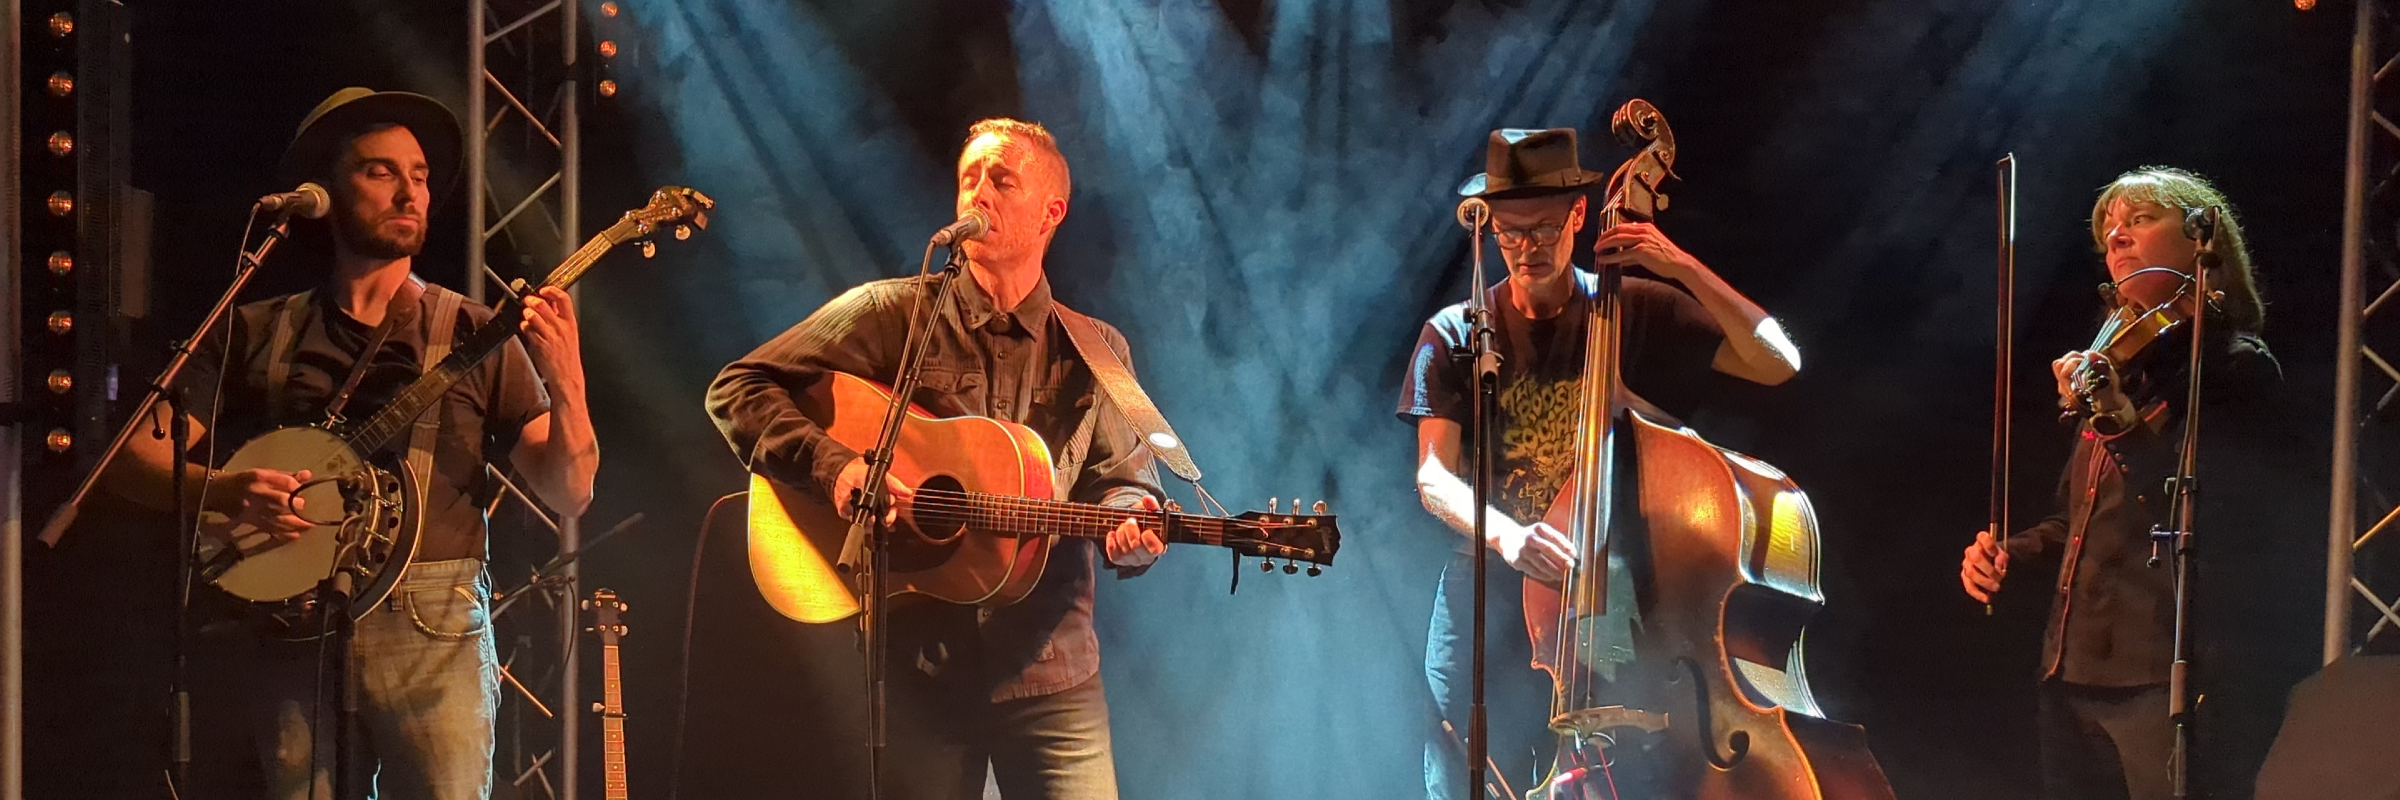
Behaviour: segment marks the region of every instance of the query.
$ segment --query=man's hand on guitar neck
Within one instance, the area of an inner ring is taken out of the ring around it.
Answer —
[[[1110,532],[1105,542],[1105,553],[1110,563],[1120,567],[1131,568],[1145,567],[1156,561],[1166,549],[1166,545],[1157,532],[1140,526],[1137,519],[1129,516]],[[1141,499],[1143,511],[1152,513],[1160,509],[1156,499],[1145,495]]]
[[[832,498],[841,515],[846,519],[854,518],[855,511],[854,500],[861,497],[870,466],[863,455],[852,459],[840,472],[832,489]],[[889,502],[883,521],[885,525],[893,525],[914,501],[914,490],[887,473],[884,480]]]

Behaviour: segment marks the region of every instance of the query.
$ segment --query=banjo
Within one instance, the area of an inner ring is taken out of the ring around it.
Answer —
[[[450,389],[470,371],[517,334],[524,310],[517,298],[530,292],[520,280],[490,318],[378,411],[360,423],[341,419],[275,429],[243,443],[218,471],[264,468],[313,474],[294,494],[304,502],[302,518],[312,526],[290,539],[211,513],[199,545],[198,575],[212,585],[250,604],[273,636],[313,639],[326,629],[316,594],[324,582],[349,583],[349,616],[354,619],[373,609],[398,583],[415,552],[428,481],[427,466],[385,456]],[[657,189],[645,207],[631,211],[569,256],[536,287],[569,287],[617,244],[638,240],[645,258],[656,252],[650,237],[661,225],[671,225],[676,239],[688,239],[694,226],[705,228],[713,200],[687,187]]]

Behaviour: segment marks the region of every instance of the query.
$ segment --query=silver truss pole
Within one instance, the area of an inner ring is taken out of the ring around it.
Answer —
[[[22,800],[24,776],[24,603],[23,582],[24,530],[22,524],[20,425],[14,417],[21,384],[19,353],[22,266],[20,237],[22,176],[20,146],[0,147],[0,227],[0,300],[0,370],[0,800]],[[0,128],[18,136],[21,131],[21,0],[6,0],[0,4],[0,69]]]
[[[2322,661],[2328,665],[2347,654],[2351,647],[2349,618],[2356,542],[2356,476],[2359,376],[2362,358],[2360,332],[2364,314],[2363,277],[2367,191],[2366,176],[2373,111],[2376,9],[2375,0],[2358,0],[2351,58],[2345,176],[2334,411]]]
[[[487,0],[470,0],[468,94],[469,141],[466,176],[469,187],[469,243],[466,268],[470,299],[487,303],[487,247],[521,213],[536,206],[540,195],[554,184],[558,189],[554,226],[560,256],[579,248],[580,130],[576,68],[579,55],[579,3],[575,0],[554,0],[492,29]],[[579,647],[580,560],[575,560],[562,569],[564,600],[558,607],[560,701],[554,705],[560,740],[554,752],[536,760],[531,770],[543,773],[545,764],[556,766],[558,779],[553,783],[547,773],[541,775],[556,800],[575,800],[580,776],[580,723],[582,714]],[[495,226],[488,218],[492,201],[506,201],[493,194],[496,163],[490,151],[490,132],[497,123],[487,95],[497,90],[507,102],[498,114],[515,114],[559,149],[559,169],[529,194]],[[539,28],[530,24],[555,11],[560,16],[562,81],[556,92],[556,120],[545,122],[536,110],[540,105],[529,75],[524,86],[512,87],[490,71],[489,49],[509,38],[533,39]],[[558,521],[560,556],[574,555],[581,549],[580,519],[563,515]],[[570,286],[570,294],[579,298],[580,292]]]
[[[478,303],[485,303],[485,251],[487,114],[485,88],[487,45],[485,30],[487,17],[486,0],[468,0],[469,36],[466,103],[466,162],[462,176],[467,194],[467,241],[464,276],[468,298]]]
[[[576,73],[579,46],[578,25],[579,0],[567,0],[560,5],[563,79],[559,92],[560,114],[558,122],[561,152],[558,194],[560,253],[571,253],[579,247],[580,135]],[[579,557],[567,564],[563,573],[567,602],[560,603],[561,692],[559,761],[561,768],[558,800],[576,800],[580,774],[581,673],[578,640],[582,630],[580,614],[580,577],[582,561]],[[559,520],[559,550],[562,555],[579,555],[583,545],[579,515],[562,514]],[[569,286],[570,295],[579,301],[580,290]]]

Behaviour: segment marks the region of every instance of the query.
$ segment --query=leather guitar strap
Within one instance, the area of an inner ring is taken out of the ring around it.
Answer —
[[[1115,404],[1128,422],[1140,436],[1144,445],[1175,474],[1187,481],[1197,483],[1202,475],[1180,437],[1175,434],[1161,413],[1135,380],[1125,362],[1125,357],[1114,350],[1093,319],[1054,302],[1053,307],[1078,352],[1092,372],[1103,394]],[[1087,414],[1086,429],[1078,432],[1077,439],[1088,439],[1091,414]]]

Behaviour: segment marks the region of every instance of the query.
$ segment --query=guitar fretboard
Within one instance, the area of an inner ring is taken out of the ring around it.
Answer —
[[[619,672],[619,649],[617,645],[610,644],[603,647],[603,682],[604,700],[602,710],[604,753],[604,796],[606,800],[624,800],[628,799],[624,720]]]
[[[395,442],[413,423],[470,371],[514,336],[523,317],[523,308],[511,299],[497,306],[493,317],[456,345],[448,356],[426,372],[348,436],[349,443],[361,453],[378,453]],[[541,286],[569,287],[618,242],[638,229],[627,221],[612,227],[573,253],[545,279]]]

